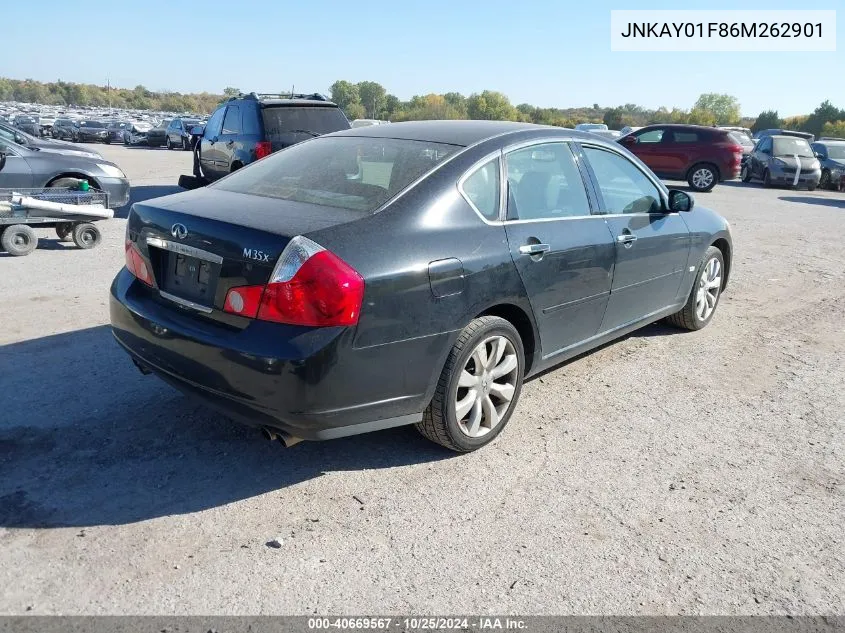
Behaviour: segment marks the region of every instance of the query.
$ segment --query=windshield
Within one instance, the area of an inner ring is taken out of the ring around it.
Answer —
[[[797,155],[801,157],[813,157],[813,153],[807,140],[799,138],[775,138],[773,148],[773,156],[786,156]]]
[[[363,212],[373,212],[412,182],[459,149],[459,146],[410,140],[362,137],[329,137],[306,141],[287,148],[236,172],[210,187],[229,191],[315,204]]]
[[[126,129],[128,126],[128,124],[124,122],[114,122],[109,125],[109,129]]]
[[[89,128],[104,128],[104,123],[97,121],[92,121],[84,121],[80,122],[79,126]]]
[[[838,160],[845,159],[845,144],[841,145],[826,145],[828,158]]]
[[[350,124],[340,109],[335,107],[309,107],[278,106],[274,107],[264,107],[262,111],[266,137],[271,143],[287,145],[304,140],[312,136],[325,134],[351,128]]]

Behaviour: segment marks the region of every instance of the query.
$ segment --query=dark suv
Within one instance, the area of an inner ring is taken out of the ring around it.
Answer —
[[[718,182],[738,178],[740,171],[743,148],[728,130],[694,125],[666,125],[659,124],[644,127],[617,140],[647,165],[661,178],[686,180],[692,189],[699,192],[709,192]]]
[[[194,176],[202,182],[214,181],[273,152],[313,137],[350,128],[350,123],[340,108],[319,94],[306,95],[296,94],[286,96],[250,93],[231,98],[221,104],[208,120],[201,136],[194,149]],[[192,189],[197,183],[188,177],[181,177],[180,186]]]

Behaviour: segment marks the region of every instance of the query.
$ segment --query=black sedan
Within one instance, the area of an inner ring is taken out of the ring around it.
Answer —
[[[79,122],[77,130],[77,140],[81,142],[107,142],[109,135],[106,122],[97,120],[84,120]]]
[[[127,220],[126,265],[112,282],[110,302],[112,333],[138,366],[290,446],[300,439],[326,439],[412,423],[427,437],[455,451],[472,451],[492,441],[508,423],[526,378],[661,318],[694,331],[711,322],[731,269],[733,245],[728,223],[713,211],[695,205],[690,193],[667,189],[645,165],[623,147],[592,134],[528,124],[485,121],[426,121],[357,128],[324,136],[286,148],[204,188],[134,204]]]
[[[171,121],[170,119],[165,119],[147,131],[147,144],[151,147],[160,147],[165,145],[167,137],[167,131]]]

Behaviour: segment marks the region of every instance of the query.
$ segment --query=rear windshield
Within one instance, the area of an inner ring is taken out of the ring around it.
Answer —
[[[291,146],[234,173],[210,187],[236,192],[365,212],[372,212],[398,193],[412,182],[459,149],[459,146],[419,141],[364,137],[327,137],[307,141]]]
[[[327,107],[265,106],[262,110],[266,139],[272,143],[283,144],[287,145],[307,138],[350,128],[350,124],[340,109],[335,107]]]
[[[812,157],[813,153],[807,140],[800,138],[774,138],[774,156],[781,156],[796,155],[804,157]]]

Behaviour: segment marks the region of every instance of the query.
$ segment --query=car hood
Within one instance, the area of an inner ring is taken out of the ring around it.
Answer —
[[[49,146],[47,147],[37,147],[39,153],[44,153],[61,155],[78,156],[100,161],[104,160],[100,154],[78,149],[67,149]]]
[[[78,129],[79,133],[84,134],[97,134],[108,131],[105,128],[80,127]]]

